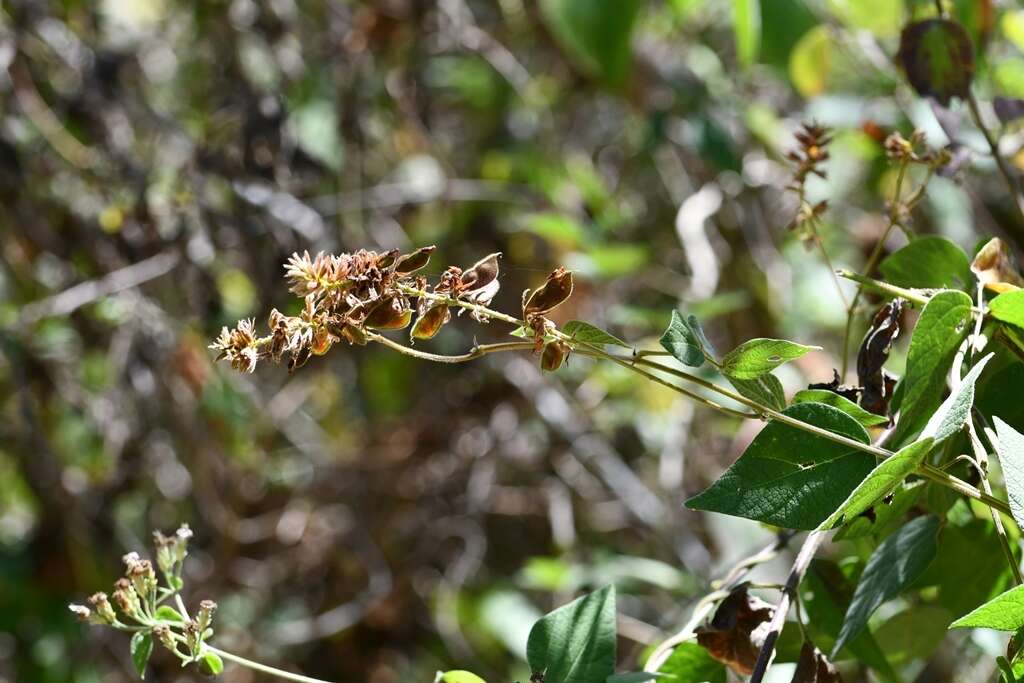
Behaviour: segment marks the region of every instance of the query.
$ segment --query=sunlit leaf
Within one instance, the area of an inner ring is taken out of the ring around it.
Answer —
[[[733,0],[733,24],[737,56],[741,64],[750,65],[756,61],[760,47],[761,35],[761,14],[759,0]]]
[[[821,389],[800,390],[794,395],[792,400],[794,404],[811,402],[829,405],[842,411],[852,417],[864,427],[878,426],[888,422],[887,418],[867,411],[852,401],[832,391]]]
[[[804,34],[791,52],[789,60],[789,74],[794,86],[801,95],[810,98],[822,93],[827,89],[836,47],[828,26],[820,25]]]
[[[948,239],[937,236],[923,236],[912,241],[883,260],[878,267],[887,282],[901,287],[916,288],[939,288],[966,289],[973,281],[969,259],[964,251]]]
[[[692,315],[685,318],[673,310],[669,326],[663,334],[660,340],[661,345],[683,364],[692,367],[699,367],[705,362],[706,356],[711,354],[710,346],[697,319]]]
[[[570,336],[575,341],[598,345],[613,345],[628,348],[632,347],[625,342],[611,334],[587,322],[576,320],[570,320],[562,326],[562,330],[565,334]]]
[[[545,683],[593,683],[603,681],[614,673],[616,651],[615,586],[608,586],[580,598],[545,615],[533,627],[529,635],[527,650],[528,663],[534,672],[543,672]]]
[[[705,649],[694,643],[684,642],[677,646],[669,657],[659,668],[659,672],[673,676],[667,680],[673,683],[726,683],[727,677],[726,668],[720,663],[710,656]]]
[[[784,340],[761,338],[747,341],[726,354],[721,363],[722,372],[730,377],[747,380],[754,379],[770,372],[781,364],[800,357],[813,350],[820,350],[821,347],[807,346]]]
[[[1004,631],[1015,631],[1024,626],[1024,586],[1017,586],[993,599],[953,622],[949,628],[987,628]]]

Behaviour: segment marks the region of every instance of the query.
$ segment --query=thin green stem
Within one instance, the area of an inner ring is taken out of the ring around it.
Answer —
[[[992,156],[997,166],[999,173],[1015,203],[1020,219],[1024,222],[1024,198],[1021,193],[1020,188],[1009,167],[999,151],[998,142],[985,125],[981,117],[977,101],[972,92],[968,92],[967,102],[973,121],[984,137],[989,147]]]
[[[919,292],[886,283],[847,269],[841,269],[836,272],[841,277],[858,283],[861,289],[867,289],[891,296],[905,299],[910,302],[920,306],[926,305],[930,298],[923,295]]]
[[[468,362],[492,353],[530,349],[534,347],[533,342],[526,341],[522,342],[508,342],[474,346],[468,353],[456,355],[445,355],[426,352],[403,345],[385,336],[368,331],[364,332],[368,339],[379,343],[403,354],[420,359],[443,363],[453,364]]]
[[[876,243],[864,266],[863,271],[864,276],[869,276],[876,266],[880,258],[887,240],[893,228],[900,223],[899,213],[901,209],[900,202],[902,188],[909,162],[904,159],[899,167],[889,214],[889,221],[881,237]],[[847,317],[845,326],[841,361],[842,367],[841,374],[842,378],[846,375],[853,321],[858,303],[863,293],[864,283],[856,280],[859,284],[852,300],[847,307]]]
[[[205,649],[210,652],[219,656],[225,660],[231,661],[241,666],[287,680],[294,681],[301,683],[332,683],[329,681],[310,677],[280,669],[259,663],[221,649],[206,644]]]

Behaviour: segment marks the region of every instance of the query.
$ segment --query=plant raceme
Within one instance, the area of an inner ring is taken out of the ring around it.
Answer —
[[[223,331],[210,347],[238,371],[252,372],[260,361],[286,361],[290,373],[336,346],[376,344],[425,361],[461,363],[499,352],[533,352],[544,371],[557,371],[572,353],[614,364],[728,415],[767,423],[721,478],[685,503],[691,509],[738,516],[783,529],[775,545],[737,565],[715,591],[699,603],[689,624],[651,653],[643,672],[616,674],[615,587],[600,588],[546,615],[531,629],[526,654],[535,683],[596,683],[652,680],[726,681],[726,667],[759,681],[774,657],[796,663],[796,681],[839,681],[844,659],[852,658],[885,680],[899,680],[900,657],[923,656],[938,647],[946,628],[992,628],[1015,633],[998,665],[1003,680],[1013,683],[1024,670],[1020,646],[1024,617],[1018,542],[1024,519],[1024,418],[1018,395],[1024,376],[1024,284],[1007,244],[992,238],[972,257],[943,237],[914,235],[911,219],[933,175],[954,161],[950,149],[930,150],[919,131],[906,138],[894,131],[883,143],[896,175],[884,234],[861,272],[836,271],[858,285],[849,301],[841,368],[788,398],[773,370],[820,347],[779,339],[753,338],[722,354],[713,347],[696,316],[673,312],[658,349],[641,349],[587,322],[573,320],[559,327],[547,316],[573,293],[573,272],[557,267],[538,288],[524,292],[521,309],[513,315],[490,308],[499,287],[500,254],[490,254],[469,267],[448,266],[432,284],[421,272],[435,254],[433,245],[412,251],[294,254],[284,268],[290,290],[303,301],[298,316],[271,311],[263,336],[251,319]],[[246,660],[209,645],[214,603],[203,602],[192,619],[181,598],[181,569],[189,533],[185,527],[172,537],[157,536],[157,564],[165,579],[161,586],[150,563],[131,554],[111,602],[102,593],[71,609],[84,620],[132,632],[131,653],[141,675],[155,642],[208,673],[219,673],[224,659],[296,681],[315,680]],[[954,97],[970,100],[970,42],[961,26],[941,17],[907,26],[899,54],[912,86],[941,106]],[[824,176],[831,134],[810,123],[799,132],[791,159],[797,166],[790,188],[800,199],[792,229],[828,257],[819,236],[828,203],[807,201],[804,184],[811,176]],[[464,312],[475,322],[508,325],[510,341],[474,346],[461,355],[442,355],[415,348]],[[773,557],[799,530],[810,532],[774,605],[753,594],[745,578],[751,567]],[[842,564],[813,557],[828,532],[835,541],[857,542],[864,555]],[[867,292],[880,296],[856,354],[849,353],[852,331],[863,317],[860,304]],[[909,334],[905,373],[898,378],[885,368],[894,339]],[[910,630],[921,637],[898,656],[886,648],[883,633]],[[790,603],[795,603],[800,635],[788,645],[781,636]],[[882,259],[885,240],[896,228],[911,237],[908,245]],[[439,672],[445,683],[475,683],[482,680],[468,671]],[[882,622],[877,609],[914,595]],[[856,381],[847,385],[846,359],[854,360]],[[916,325],[905,330],[906,310],[917,311]],[[386,335],[408,329],[408,344]]]

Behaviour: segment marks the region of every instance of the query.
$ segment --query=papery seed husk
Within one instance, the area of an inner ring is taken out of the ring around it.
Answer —
[[[403,274],[410,274],[426,266],[430,259],[431,254],[437,249],[434,245],[420,248],[410,254],[404,255],[399,258],[395,267],[396,272]]]
[[[351,345],[356,345],[365,346],[368,342],[365,332],[359,327],[350,324],[345,326],[342,330],[342,337]]]
[[[497,278],[499,272],[498,259],[501,255],[500,251],[487,256],[479,261],[461,275],[461,283],[464,290],[469,291],[480,289],[488,285]]]
[[[411,338],[424,340],[433,338],[438,333],[442,326],[451,319],[449,308],[446,304],[437,304],[429,308],[420,315],[413,326],[410,333]]]
[[[393,249],[379,256],[376,262],[376,266],[381,269],[386,269],[396,262],[399,256],[399,250]]]
[[[533,315],[546,313],[556,307],[569,298],[573,289],[573,283],[572,272],[560,267],[549,275],[544,285],[529,295],[524,306],[524,317],[529,317]]]
[[[549,343],[545,346],[541,358],[540,365],[541,369],[547,372],[554,372],[560,368],[569,354],[571,348],[566,344],[557,340]]]
[[[363,325],[368,328],[389,330],[402,329],[410,323],[412,318],[412,310],[404,301],[394,297],[383,299],[366,317]]]
[[[310,351],[316,355],[323,355],[329,350],[333,343],[333,340],[326,327],[320,327],[315,331]]]

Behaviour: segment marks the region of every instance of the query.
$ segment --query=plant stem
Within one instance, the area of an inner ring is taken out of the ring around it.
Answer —
[[[893,228],[900,223],[899,213],[901,208],[900,203],[902,188],[909,162],[905,160],[900,164],[894,190],[894,194],[889,214],[889,221],[881,237],[875,245],[863,269],[863,273],[865,277],[869,276],[876,266],[880,258],[886,242]],[[858,281],[859,285],[851,302],[847,307],[847,314],[841,359],[842,366],[841,377],[845,378],[849,353],[850,338],[852,331],[852,325],[857,305],[863,293],[864,283],[854,278],[849,278]]]
[[[978,106],[977,101],[972,92],[968,92],[967,102],[973,121],[984,137],[988,145],[993,158],[1010,194],[1013,198],[1020,218],[1024,222],[1024,197],[1022,197],[1020,189],[1009,168],[999,151],[998,142],[984,124]]]
[[[812,531],[805,540],[796,558],[789,574],[783,591],[769,624],[769,629],[759,653],[755,666],[750,679],[750,683],[761,683],[774,653],[775,644],[782,631],[791,602],[795,597],[800,583],[806,571],[818,548],[825,538],[827,531]]]
[[[322,679],[318,679],[287,671],[259,663],[206,644],[205,649],[210,652],[244,667],[284,679],[301,683],[332,683]]]
[[[929,301],[929,297],[923,296],[920,292],[900,287],[881,281],[866,276],[847,269],[841,269],[836,272],[839,276],[853,281],[859,283],[861,289],[865,288],[895,297],[903,298],[910,302],[920,306],[926,305]]]
[[[524,325],[523,321],[514,317],[494,310],[484,306],[443,295],[433,293],[403,284],[396,284],[397,289],[405,294],[463,308],[485,317],[501,321],[518,326]]]
[[[530,349],[534,346],[533,342],[526,341],[522,342],[508,342],[474,346],[468,353],[457,355],[445,355],[426,352],[415,349],[396,342],[385,336],[368,331],[365,332],[367,338],[408,356],[431,361],[452,364],[467,362],[492,353]]]

